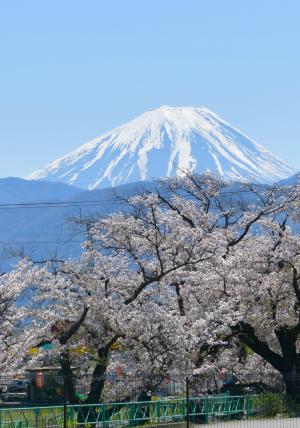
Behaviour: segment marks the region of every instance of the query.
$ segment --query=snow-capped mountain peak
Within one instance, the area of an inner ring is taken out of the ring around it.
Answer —
[[[180,107],[163,106],[155,110],[148,111],[127,123],[85,144],[74,151],[55,161],[44,168],[33,173],[27,179],[42,179],[50,181],[58,181],[89,189],[101,188],[143,180],[147,180],[180,174],[186,170],[191,170],[199,173],[210,172],[229,180],[247,180],[265,182],[271,182],[286,178],[295,172],[278,157],[266,150],[206,108]]]

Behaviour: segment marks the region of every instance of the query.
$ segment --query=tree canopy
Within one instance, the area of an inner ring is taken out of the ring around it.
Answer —
[[[54,260],[42,266],[25,260],[13,272],[2,277],[3,290],[10,290],[13,298],[4,312],[14,306],[14,316],[11,325],[16,325],[20,317],[30,320],[22,332],[34,346],[41,341],[47,341],[53,345],[51,350],[31,358],[25,354],[16,360],[16,367],[46,361],[57,361],[62,367],[70,399],[76,401],[73,379],[72,366],[79,365],[82,373],[91,380],[87,402],[96,402],[102,399],[143,398],[149,389],[153,388],[167,376],[179,379],[184,372],[206,379],[214,379],[221,368],[233,373],[238,381],[246,383],[256,382],[271,383],[278,379],[282,381],[288,394],[299,395],[300,357],[299,341],[300,325],[300,237],[297,231],[299,204],[299,185],[288,187],[241,184],[230,185],[210,176],[198,176],[187,173],[184,177],[161,181],[154,192],[129,198],[127,211],[91,221],[81,260]],[[107,387],[108,374],[120,369],[142,380],[134,385],[116,390]],[[31,292],[32,299],[20,307],[16,302],[25,289]],[[3,364],[16,345],[13,340],[11,349],[2,349]]]

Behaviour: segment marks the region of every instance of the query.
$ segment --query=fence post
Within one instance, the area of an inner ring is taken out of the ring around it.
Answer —
[[[204,400],[205,400],[204,405],[204,423],[207,424],[208,424],[209,420],[209,401],[208,401],[209,399],[207,395]]]
[[[157,423],[160,423],[161,413],[161,400],[157,400]]]
[[[186,400],[184,397],[181,402],[181,416],[182,416],[181,420],[183,421],[185,420],[186,412]]]
[[[67,398],[66,383],[65,376],[63,379],[63,397],[64,401],[63,406],[63,427],[66,428],[67,428]]]
[[[34,410],[35,426],[38,427],[39,425],[39,420],[40,410],[39,408],[35,408]]]
[[[189,387],[190,387],[189,383],[189,379],[190,378],[186,377],[186,428],[189,428],[190,426],[190,392]]]
[[[231,420],[230,419],[230,397],[228,394],[226,397],[227,416],[227,421]]]
[[[247,395],[245,396],[246,402],[246,417],[249,418],[247,417],[251,416],[253,408],[253,397],[251,396],[247,396]]]
[[[102,419],[103,427],[106,427],[107,423],[106,418],[106,404],[103,403],[100,405],[102,409]]]
[[[130,403],[129,406],[130,406],[129,411],[129,426],[133,426],[134,424],[135,408],[135,403]]]
[[[71,424],[75,424],[75,412],[74,405],[70,406],[68,406],[68,410],[67,415],[68,413],[68,418],[71,422]]]
[[[248,417],[248,399],[247,394],[244,398],[243,413],[246,417],[247,419]]]

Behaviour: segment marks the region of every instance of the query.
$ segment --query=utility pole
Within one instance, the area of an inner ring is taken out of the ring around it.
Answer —
[[[190,426],[190,390],[189,379],[190,378],[186,377],[186,428],[189,428]]]
[[[67,428],[67,398],[66,381],[65,376],[63,376],[63,401],[64,399],[63,406],[63,427],[66,428]]]

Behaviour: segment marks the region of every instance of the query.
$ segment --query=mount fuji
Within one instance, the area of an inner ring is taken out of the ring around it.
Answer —
[[[255,181],[265,183],[269,183],[288,178],[295,172],[277,156],[271,153],[236,129],[208,109],[187,107],[181,108],[163,106],[158,109],[149,111],[121,126],[89,142],[70,153],[56,160],[44,168],[33,173],[26,179],[56,181],[91,190],[140,181],[179,175],[188,170],[198,173],[209,172],[226,180],[235,181]]]

